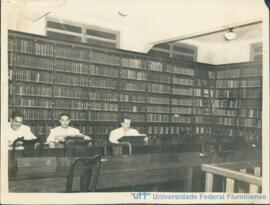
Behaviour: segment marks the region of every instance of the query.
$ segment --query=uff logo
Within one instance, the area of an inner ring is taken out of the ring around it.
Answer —
[[[132,195],[134,199],[144,199],[144,200],[148,197],[146,196],[152,195],[148,192],[150,191],[146,189],[140,189],[140,190],[136,192],[132,192],[131,195]]]

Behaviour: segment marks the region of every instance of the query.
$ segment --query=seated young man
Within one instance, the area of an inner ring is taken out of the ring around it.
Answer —
[[[128,117],[123,117],[121,120],[121,127],[116,129],[112,130],[110,134],[109,139],[110,142],[115,144],[119,144],[119,139],[125,136],[137,136],[141,134],[135,129],[133,129],[129,126],[131,126],[131,119]]]
[[[59,146],[58,142],[64,142],[67,136],[80,137],[84,138],[84,140],[90,140],[92,139],[88,136],[81,134],[79,130],[75,128],[69,126],[70,122],[71,122],[70,115],[66,113],[62,113],[61,115],[60,113],[59,120],[60,126],[54,128],[50,130],[50,133],[47,139],[47,142],[51,148],[55,147],[55,145]]]
[[[16,139],[21,138],[25,139],[26,140],[32,140],[37,138],[31,131],[30,127],[23,125],[24,115],[20,112],[17,111],[12,113],[10,121],[8,128],[9,128],[8,133],[8,145],[11,146]]]

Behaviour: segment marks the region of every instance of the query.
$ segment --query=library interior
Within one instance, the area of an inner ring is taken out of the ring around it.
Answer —
[[[8,184],[9,192],[19,193],[55,192],[124,192],[144,190],[166,192],[207,192],[262,193],[262,88],[263,24],[261,8],[255,1],[243,1],[220,3],[214,1],[218,9],[207,12],[211,5],[190,1],[173,1],[173,5],[163,1],[131,2],[114,1],[119,3],[77,0],[79,1],[52,1],[49,7],[38,1],[30,5],[17,2],[9,6],[11,11],[8,16],[7,50],[8,90],[8,130],[7,134],[8,158]]]

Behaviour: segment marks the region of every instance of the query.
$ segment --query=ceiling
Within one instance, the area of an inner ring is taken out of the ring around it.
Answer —
[[[236,39],[235,37],[234,41],[236,40],[239,42],[243,41],[244,42],[248,42],[255,39],[262,39],[262,24],[263,23],[259,22],[252,25],[250,25],[233,28],[233,32],[236,33]],[[194,44],[200,44],[198,45],[205,44],[221,44],[226,43],[229,41],[225,39],[224,35],[227,30],[228,29],[217,32],[208,34],[207,34],[197,37],[196,36],[189,39],[190,40],[177,41],[180,42],[188,42]]]
[[[231,27],[233,25],[238,25],[243,24],[257,20],[262,20],[267,9],[263,0],[236,0],[232,1],[224,0],[160,0],[82,0],[49,0],[45,1],[41,0],[10,0],[5,3],[8,19],[8,23],[9,29],[38,33],[33,29],[44,20],[45,16],[54,17],[89,25],[93,25],[115,30],[120,31],[120,47],[123,49],[141,52],[147,52],[155,44],[172,40],[179,40],[183,38],[218,30]],[[261,24],[235,29],[237,36],[245,39],[262,36]],[[220,43],[224,42],[223,32],[213,34],[193,39],[196,43]]]

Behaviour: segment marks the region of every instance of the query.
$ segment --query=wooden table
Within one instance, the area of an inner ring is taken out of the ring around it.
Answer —
[[[188,192],[192,190],[192,171],[194,167],[199,167],[201,163],[199,153],[158,153],[154,154],[129,155],[111,156],[103,157],[99,176],[97,189],[112,188],[130,186],[134,186],[155,183],[160,183],[174,181],[184,180],[184,190]],[[30,158],[17,158],[17,167],[18,167],[16,175],[9,178],[9,192],[64,192],[66,184],[68,170],[72,159],[71,158],[53,157],[34,157]],[[74,183],[75,189],[79,187],[79,183]]]

